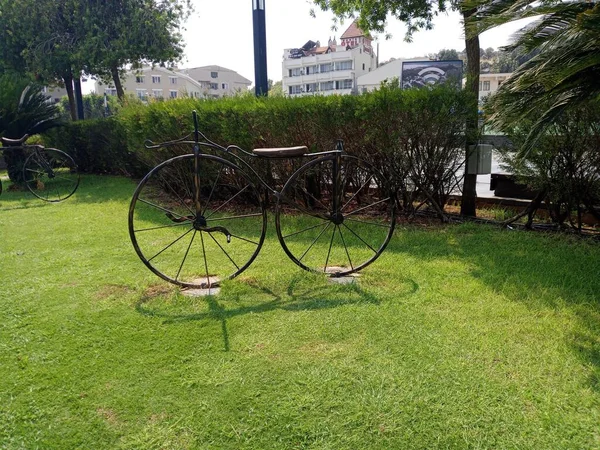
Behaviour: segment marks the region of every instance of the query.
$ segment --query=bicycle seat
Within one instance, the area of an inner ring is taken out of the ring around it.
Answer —
[[[308,150],[307,146],[296,146],[294,147],[270,148],[258,148],[253,150],[253,153],[263,157],[271,157],[275,158],[288,157],[297,157],[306,154]]]
[[[4,137],[0,137],[0,141],[1,141],[3,145],[12,146],[17,146],[21,145],[27,140],[28,136],[27,134],[22,137],[23,138],[17,139],[12,139]]]

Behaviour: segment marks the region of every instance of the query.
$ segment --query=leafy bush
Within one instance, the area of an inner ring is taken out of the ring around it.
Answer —
[[[57,107],[47,101],[40,86],[33,84],[28,80],[14,75],[4,74],[0,76],[0,136],[17,140],[27,134],[32,135],[44,132],[60,124]],[[9,178],[16,183],[22,182],[22,168],[27,156],[22,150],[13,149],[4,151],[4,156],[7,166]]]
[[[307,145],[312,153],[334,149],[338,139],[343,140],[346,152],[367,160],[378,169],[380,182],[388,184],[392,183],[403,190],[402,202],[407,212],[413,212],[413,201],[418,200],[442,208],[448,199],[449,193],[460,184],[455,174],[464,161],[464,126],[468,100],[464,93],[443,86],[419,90],[402,90],[394,83],[371,93],[358,96],[322,96],[291,98],[262,98],[246,97],[215,100],[184,99],[145,105],[132,105],[124,108],[118,118],[126,129],[129,148],[134,149],[144,163],[150,167],[174,155],[190,151],[189,146],[175,146],[157,151],[144,149],[143,143],[146,138],[158,142],[176,139],[193,130],[191,111],[197,109],[201,131],[214,142],[225,146],[233,144],[245,149]],[[259,173],[272,181],[285,180],[301,162],[262,161],[256,166]]]
[[[122,172],[136,174],[176,155],[191,152],[190,145],[175,145],[160,149],[145,149],[144,142],[148,139],[157,142],[173,140],[193,131],[192,110],[197,110],[200,128],[207,138],[223,146],[235,145],[248,151],[259,148],[306,145],[311,153],[335,149],[338,139],[342,140],[346,151],[370,162],[376,168],[379,185],[401,187],[403,194],[400,199],[408,214],[414,212],[414,201],[432,205],[439,210],[444,206],[451,191],[460,184],[455,173],[464,162],[464,128],[468,98],[463,92],[443,86],[419,90],[400,90],[397,83],[383,86],[375,92],[356,96],[320,96],[293,98],[276,97],[258,98],[247,96],[210,100],[186,98],[143,105],[135,102],[128,104],[114,118],[74,123],[52,133],[47,140],[48,144],[70,151],[84,172]],[[252,167],[271,184],[279,187],[303,161],[299,160],[264,160],[241,154],[244,160],[252,159]]]
[[[124,127],[119,121],[113,118],[71,122],[62,127],[51,130],[44,135],[43,141],[46,146],[60,149],[67,152],[72,156],[81,172],[104,174],[120,174],[132,176],[140,176],[145,172],[147,167],[140,164],[135,153],[128,151]]]
[[[510,130],[510,137],[516,148],[503,149],[503,160],[506,168],[516,174],[520,182],[528,185],[534,190],[541,192],[552,219],[556,223],[562,225],[567,221],[577,228],[581,226],[581,216],[585,211],[592,212],[600,221],[600,215],[597,209],[600,203],[600,102],[590,102],[577,109],[564,113],[539,139],[533,149],[522,154],[518,151],[526,140],[535,118],[521,124],[520,128]],[[573,221],[574,212],[578,218]]]

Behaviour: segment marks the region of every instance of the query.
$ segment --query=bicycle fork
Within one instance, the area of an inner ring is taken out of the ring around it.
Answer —
[[[334,156],[332,171],[333,193],[331,217],[334,224],[338,225],[343,222],[343,216],[341,210],[342,207],[341,202],[342,193],[343,188],[341,184],[341,171],[343,147],[343,140],[337,140],[335,158]]]

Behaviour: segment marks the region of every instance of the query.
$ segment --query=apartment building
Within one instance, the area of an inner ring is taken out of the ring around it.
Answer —
[[[241,92],[247,91],[252,82],[234,71],[217,65],[211,65],[186,69],[182,69],[181,72],[187,75],[199,84],[204,97],[208,97],[219,98],[225,96],[231,96]]]
[[[372,38],[360,30],[354,21],[341,36],[339,46],[335,37],[329,38],[327,46],[321,46],[319,41],[309,41],[300,48],[285,49],[282,66],[282,87],[285,95],[292,96],[346,94],[357,93],[357,77],[376,69],[376,56],[372,46]]]
[[[247,89],[251,82],[230,69],[217,66],[207,66],[199,68],[176,70],[160,67],[146,67],[127,73],[123,81],[124,92],[133,94],[142,101],[147,101],[151,99],[171,99],[183,97],[206,98],[218,98],[227,95],[232,95],[241,90]],[[105,85],[100,81],[96,81],[95,90],[98,94],[116,95],[116,89],[111,85]],[[214,82],[205,81],[205,78],[215,80]]]
[[[496,92],[503,82],[509,77],[510,77],[511,73],[480,73],[479,90],[479,101],[481,101],[486,97]]]

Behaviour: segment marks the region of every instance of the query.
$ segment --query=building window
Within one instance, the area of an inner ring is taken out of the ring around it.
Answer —
[[[490,89],[490,81],[484,81],[483,84],[483,91],[489,91]]]
[[[210,89],[213,90],[218,90],[219,88],[219,84],[217,83],[210,83]]]
[[[214,79],[218,78],[218,72],[211,72],[211,78],[215,78]]]
[[[331,71],[332,69],[332,64],[330,63],[326,64],[321,64],[319,69],[320,73],[326,73]]]
[[[156,98],[163,98],[163,90],[161,89],[153,89],[152,92],[153,97]]]
[[[362,70],[365,70],[365,65],[363,62],[362,66]]]
[[[332,81],[327,81],[329,82],[324,82],[320,83],[320,90],[323,91],[329,91],[334,89],[334,82]]]
[[[169,93],[170,98],[177,98],[178,96],[178,91],[176,90],[170,90]]]
[[[292,77],[304,75],[304,69],[300,68],[296,68],[294,69],[290,69],[290,77]]]
[[[107,95],[111,95],[116,96],[117,94],[117,90],[114,88],[107,88],[106,87],[105,92]]]
[[[136,77],[136,83],[139,84],[143,84],[145,81],[145,76],[141,75],[141,76],[139,75],[137,76]]]
[[[335,70],[339,71],[342,70],[351,70],[352,68],[352,61],[343,61],[341,62],[336,62],[335,65]]]
[[[146,101],[148,96],[147,90],[145,89],[136,89],[136,93],[138,98],[141,100]]]
[[[222,82],[221,87],[223,90],[227,90],[228,88],[228,83],[223,83]]]
[[[352,89],[352,84],[353,84],[351,79],[345,79],[347,80],[343,80],[337,81],[335,83],[335,89],[337,90],[348,89]]]
[[[171,86],[172,85],[176,85],[177,83],[177,77],[174,77],[170,76],[169,78]]]
[[[500,87],[505,80],[504,78],[499,78],[498,81],[498,88]]]
[[[294,86],[289,86],[289,93],[292,94],[301,94],[303,91],[303,89],[301,85],[292,85]]]
[[[160,84],[161,80],[161,77],[158,75],[153,75],[152,78],[152,83],[155,84]]]

